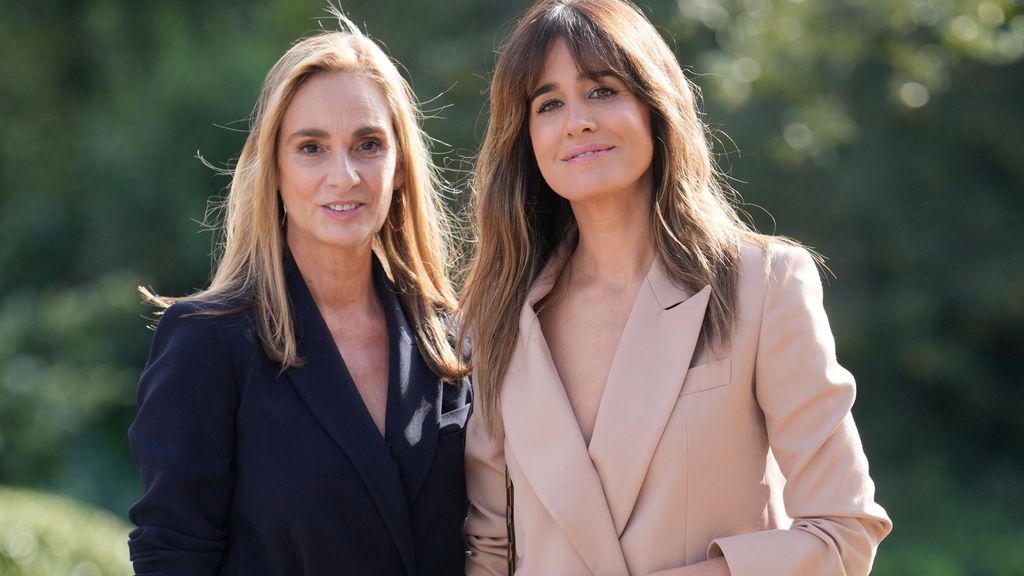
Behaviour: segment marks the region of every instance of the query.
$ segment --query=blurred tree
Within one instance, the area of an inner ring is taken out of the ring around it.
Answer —
[[[225,184],[193,157],[200,146],[213,158],[229,160],[242,144],[240,133],[215,127],[214,122],[245,117],[262,76],[301,26],[316,25],[307,17],[320,7],[299,10],[289,2],[240,9],[197,2],[156,5],[104,0],[86,3],[71,2],[5,6],[0,24],[0,68],[10,81],[0,84],[0,222],[6,237],[0,248],[0,334],[0,482],[41,486],[91,500],[123,512],[136,496],[137,482],[124,436],[133,411],[134,385],[151,337],[134,286],[149,283],[168,293],[187,293],[204,283],[212,240],[197,235],[207,198]]]
[[[65,499],[28,490],[18,490],[0,486],[0,574],[7,576],[117,576],[133,574],[128,559],[127,538],[129,528],[124,522],[108,513]]]
[[[1024,337],[1024,236],[1022,230],[1024,133],[1016,94],[1024,93],[1024,21],[1019,2],[888,0],[817,3],[789,0],[683,0],[672,27],[697,70],[708,72],[697,79],[707,89],[710,119],[727,127],[730,148],[724,150],[738,189],[752,205],[767,206],[775,219],[753,210],[763,230],[776,228],[822,249],[839,275],[829,302],[843,346],[839,348],[866,383],[872,428],[883,439],[906,431],[909,420],[931,445],[955,452],[966,467],[996,460],[1013,460],[1024,450],[1024,420],[1017,409],[1024,401],[1024,388],[1011,361]],[[904,450],[898,443],[879,442],[879,449]],[[893,403],[908,409],[887,410]]]
[[[228,183],[195,158],[198,153],[215,164],[229,166],[243,143],[248,117],[264,75],[295,38],[335,24],[324,18],[326,2],[277,0],[256,5],[186,1],[168,5],[107,0],[45,3],[39,6],[0,0],[0,68],[6,81],[0,85],[0,225],[5,233],[0,249],[0,431],[0,482],[34,485],[74,495],[123,512],[137,495],[137,484],[124,436],[133,413],[134,385],[151,337],[134,289],[140,283],[166,294],[185,294],[205,285],[216,238],[201,229],[209,198],[220,196]],[[437,163],[448,166],[451,180],[462,179],[475,145],[484,75],[493,58],[493,32],[517,10],[505,3],[455,0],[441,10],[426,2],[375,4],[353,1],[345,4],[354,19],[410,68],[425,68],[410,76],[428,114],[426,125],[436,139]]]
[[[825,296],[843,361],[862,383],[856,413],[885,505],[893,512],[898,528],[883,550],[877,574],[1013,574],[1024,563],[1002,546],[1022,535],[1014,519],[1023,513],[1024,389],[1015,365],[1024,336],[1024,141],[1019,95],[1024,93],[1024,0],[639,0],[703,91],[720,159],[760,229],[793,236],[825,253],[836,276]],[[325,1],[136,3],[123,0],[57,1],[30,4],[0,0],[0,276],[0,483],[18,483],[70,494],[122,513],[137,495],[137,481],[124,436],[134,410],[134,385],[152,335],[134,285],[145,284],[164,294],[185,294],[205,284],[215,237],[200,230],[209,198],[221,195],[228,181],[202,165],[195,154],[227,167],[241,148],[249,114],[265,72],[295,38],[320,28]],[[528,1],[482,0],[383,2],[350,0],[342,6],[406,68],[427,113],[426,125],[459,205],[486,120],[487,81],[503,39]]]
[[[0,477],[6,482],[17,482],[65,492],[113,506],[127,505],[127,495],[135,490],[134,471],[126,457],[125,435],[138,371],[137,362],[146,346],[138,336],[142,322],[133,286],[134,274],[112,273],[80,287],[49,287],[38,292],[23,290],[7,295],[0,305],[0,403]]]
[[[691,65],[705,92],[709,118],[729,134],[717,136],[722,160],[760,229],[791,235],[821,250],[836,275],[826,295],[841,358],[861,382],[856,412],[883,502],[895,519],[897,529],[883,548],[876,574],[1017,574],[1024,571],[1024,558],[1008,544],[1024,537],[1016,520],[1024,510],[1024,415],[1024,386],[1015,365],[1024,336],[1024,162],[1024,126],[1017,96],[1024,92],[1024,21],[1020,3],[985,0],[849,0],[827,3],[792,0],[681,0],[679,16],[668,23],[682,61]]]

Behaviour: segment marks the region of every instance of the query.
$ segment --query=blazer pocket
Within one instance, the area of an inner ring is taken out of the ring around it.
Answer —
[[[679,396],[681,397],[729,385],[731,381],[731,357],[692,367],[687,372]]]
[[[443,436],[445,435],[458,433],[464,429],[469,416],[472,404],[467,403],[460,407],[445,413],[440,414],[439,421],[439,435]]]

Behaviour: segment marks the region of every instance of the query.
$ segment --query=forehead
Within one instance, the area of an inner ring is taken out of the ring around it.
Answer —
[[[297,89],[285,112],[282,122],[282,130],[287,131],[291,128],[298,128],[311,125],[327,127],[337,125],[341,128],[356,129],[363,126],[379,124],[384,127],[391,126],[391,114],[384,91],[373,81],[361,75],[343,72],[319,72],[307,78]]]
[[[553,76],[578,76],[583,72],[571,54],[565,41],[561,39],[556,39],[546,52],[537,82],[542,83],[551,80]]]
[[[595,79],[610,75],[621,78],[625,76],[622,65],[616,57],[615,48],[601,41],[585,42],[581,39],[559,35],[551,39],[545,50],[541,51],[538,58],[534,58],[532,74],[528,83],[530,88],[535,88],[539,85],[551,81],[552,74],[562,74]]]

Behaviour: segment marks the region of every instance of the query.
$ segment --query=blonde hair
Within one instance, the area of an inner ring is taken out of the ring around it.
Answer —
[[[568,238],[576,225],[568,201],[553,192],[541,175],[534,157],[528,129],[528,95],[539,79],[548,52],[556,40],[563,39],[582,74],[596,77],[609,73],[619,78],[651,110],[654,145],[653,171],[654,177],[650,226],[655,249],[675,284],[695,292],[710,284],[712,293],[700,338],[700,346],[726,346],[734,319],[740,245],[748,241],[765,248],[769,238],[756,233],[737,215],[712,158],[706,127],[700,118],[695,89],[685,77],[673,53],[643,13],[628,0],[540,0],[523,16],[500,53],[490,88],[490,119],[474,174],[477,244],[464,286],[460,308],[463,336],[471,333],[476,399],[492,436],[499,432],[499,393],[518,335],[518,318],[529,289],[558,246]]]
[[[338,20],[342,31],[324,31],[296,42],[273,66],[266,77],[250,120],[250,131],[233,172],[229,193],[223,206],[222,238],[212,280],[208,288],[182,298],[161,297],[143,290],[150,302],[164,309],[180,299],[234,303],[253,308],[256,320],[256,331],[268,356],[284,368],[300,365],[284,270],[285,237],[281,222],[283,214],[279,196],[276,148],[283,116],[298,88],[311,76],[325,72],[346,72],[374,81],[386,97],[399,147],[399,163],[404,172],[404,185],[394,193],[387,220],[375,239],[373,248],[394,282],[398,295],[414,327],[423,359],[440,377],[453,382],[467,371],[455,354],[448,336],[447,321],[455,307],[455,296],[445,272],[449,261],[447,216],[439,199],[441,183],[429,152],[429,140],[418,124],[418,106],[411,88],[381,48],[333,6],[328,10]]]

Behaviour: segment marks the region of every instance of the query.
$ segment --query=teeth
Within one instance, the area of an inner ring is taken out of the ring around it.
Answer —
[[[583,158],[599,153],[597,152],[602,152],[605,150],[592,150],[594,151],[589,151],[578,154],[573,156],[573,159]]]
[[[353,203],[341,204],[335,203],[327,206],[327,208],[333,211],[340,212],[344,212],[353,210],[359,206],[359,204]]]

